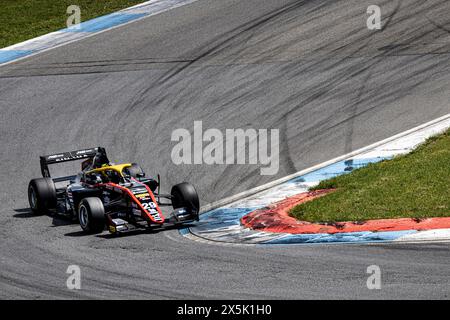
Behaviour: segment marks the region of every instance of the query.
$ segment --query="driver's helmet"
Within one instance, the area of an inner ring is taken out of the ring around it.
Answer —
[[[93,173],[89,173],[86,179],[86,181],[90,181],[91,184],[94,184],[107,182],[104,176],[101,175],[103,174],[96,172],[91,172]]]
[[[121,177],[119,173],[117,171],[113,170],[107,170],[103,172],[106,175],[109,182],[116,183],[116,184],[120,183],[121,179]]]

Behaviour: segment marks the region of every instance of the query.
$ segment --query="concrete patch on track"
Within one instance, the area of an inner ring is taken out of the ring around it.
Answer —
[[[0,66],[8,64],[36,54],[86,38],[142,19],[151,16],[194,2],[198,0],[151,0],[126,9],[80,23],[77,28],[71,27],[60,30],[1,49],[0,50]]]
[[[191,239],[206,242],[238,244],[295,244],[318,243],[344,243],[355,242],[362,243],[396,241],[408,242],[425,241],[443,241],[450,240],[450,229],[438,229],[422,231],[416,230],[403,230],[375,232],[371,231],[331,233],[321,233],[299,234],[264,232],[248,228],[241,224],[241,219],[251,212],[287,198],[307,191],[309,187],[316,185],[321,181],[332,177],[350,172],[357,168],[409,152],[430,137],[441,132],[450,127],[450,114],[369,146],[335,159],[264,186],[245,192],[240,195],[228,198],[210,206],[208,210],[201,215],[200,222],[195,226],[181,230],[181,234]]]

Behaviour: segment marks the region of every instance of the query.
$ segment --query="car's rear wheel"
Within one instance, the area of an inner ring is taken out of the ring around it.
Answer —
[[[89,197],[84,199],[79,203],[78,210],[78,216],[80,225],[83,230],[87,233],[99,233],[103,231],[105,227],[105,214],[104,207],[102,202],[99,198],[95,197]]]
[[[35,214],[42,214],[46,212],[50,209],[56,208],[57,200],[56,189],[53,180],[49,178],[38,178],[30,181],[28,188],[28,198],[31,210]]]
[[[171,190],[172,201],[172,205],[174,209],[185,207],[198,219],[199,210],[200,208],[199,203],[199,199],[198,194],[193,185],[189,183],[185,182],[173,186]]]

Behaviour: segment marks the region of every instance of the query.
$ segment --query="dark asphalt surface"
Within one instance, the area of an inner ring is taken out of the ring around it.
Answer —
[[[1,146],[0,225],[1,244],[0,298],[202,298],[429,298],[448,299],[450,291],[450,244],[321,245],[303,246],[236,247],[195,243],[182,237],[174,230],[114,238],[82,235],[79,226],[57,218],[30,215],[25,191],[29,179],[39,176],[38,155],[100,145],[106,147],[113,162],[138,161],[150,175],[161,173],[164,188],[185,180],[195,184],[205,204],[287,175],[385,138],[450,112],[450,2],[443,0],[366,1],[200,0],[193,3],[87,39],[64,46],[0,68],[0,132]],[[203,128],[276,128],[280,130],[280,170],[276,176],[260,176],[258,165],[173,165],[170,156],[174,143],[169,140],[175,128],[193,129],[193,120],[203,120]],[[366,26],[367,7],[374,4],[382,6],[383,31],[369,31]],[[72,264],[80,265],[82,274],[82,289],[74,292],[66,288],[66,268]],[[373,264],[380,266],[382,273],[382,290],[368,290],[366,268]]]

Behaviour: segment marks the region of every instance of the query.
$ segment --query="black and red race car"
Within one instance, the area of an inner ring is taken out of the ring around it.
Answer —
[[[100,233],[107,227],[110,233],[116,234],[138,229],[144,229],[166,225],[174,225],[199,221],[199,198],[195,188],[189,183],[185,182],[172,186],[170,194],[161,194],[159,174],[157,180],[145,177],[145,174],[137,163],[111,164],[103,147],[93,148],[55,154],[40,157],[41,170],[43,177],[31,180],[28,187],[28,197],[31,209],[35,213],[54,212],[78,219],[81,227],[86,233]],[[76,175],[54,178],[50,176],[49,165],[71,161],[83,160],[81,166],[83,170]],[[168,218],[165,218],[161,210],[161,206],[172,206],[173,210]],[[162,203],[161,199],[171,200]]]

